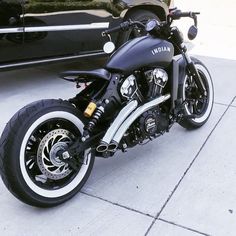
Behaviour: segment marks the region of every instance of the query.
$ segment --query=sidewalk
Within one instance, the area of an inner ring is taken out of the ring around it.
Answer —
[[[222,2],[214,1],[218,13],[226,14],[223,21],[214,16],[213,9],[210,4],[202,0],[176,0],[177,6],[184,5],[185,10],[201,10],[204,21],[199,19],[199,30],[206,33],[200,33],[199,38],[191,45],[193,53],[206,64],[212,75],[215,88],[215,105],[209,122],[203,127],[194,131],[187,131],[176,124],[170,132],[144,146],[137,147],[124,154],[118,152],[114,158],[105,160],[97,158],[91,175],[87,183],[79,194],[63,205],[50,209],[37,209],[25,205],[14,198],[0,180],[0,236],[35,236],[39,235],[58,236],[66,235],[123,236],[141,236],[145,235],[156,236],[195,236],[199,235],[236,236],[236,156],[235,152],[236,142],[235,136],[236,130],[236,53],[236,46],[231,42],[235,41],[236,24],[227,20],[227,10],[232,12],[236,5],[232,0]],[[7,121],[17,109],[34,100],[53,97],[53,92],[57,91],[57,96],[65,98],[71,93],[75,92],[73,85],[57,78],[57,71],[62,69],[58,67],[41,68],[1,73],[0,81],[4,81],[4,86],[0,86],[0,107],[2,112],[0,118],[0,134]],[[232,8],[225,9],[226,2],[231,2]],[[228,28],[232,28],[232,37],[227,36]],[[221,38],[215,38],[216,33],[221,34]],[[208,34],[210,28],[215,33]],[[24,94],[25,88],[30,93]],[[216,31],[220,24],[220,32]],[[219,44],[222,37],[224,43]],[[209,15],[204,14],[209,11]]]

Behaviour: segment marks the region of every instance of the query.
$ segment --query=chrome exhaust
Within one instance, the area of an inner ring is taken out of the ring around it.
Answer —
[[[146,103],[135,110],[122,124],[118,129],[114,136],[112,140],[112,144],[119,144],[123,136],[132,123],[142,114],[152,108],[164,102],[170,98],[171,97],[170,94],[168,94],[159,97],[151,101]]]
[[[104,142],[101,142],[99,146],[97,146],[96,151],[99,152],[106,152],[108,149],[108,144]]]
[[[119,114],[118,115],[107,131],[105,135],[101,141],[101,145],[103,143],[110,144],[111,141],[115,134],[118,129],[130,114],[137,108],[138,104],[139,103],[135,100],[130,102],[119,112]]]
[[[116,151],[118,147],[118,143],[112,142],[108,145],[108,149],[107,150],[111,152],[115,152]]]
[[[136,100],[129,102],[120,112],[110,127],[107,131],[100,144],[96,149],[99,152],[104,152],[108,151],[115,152],[117,149],[120,141],[126,131],[129,127],[141,114],[154,107],[164,102],[170,98],[170,94],[166,94],[168,95],[161,96],[145,104],[138,108],[137,109],[138,103]]]

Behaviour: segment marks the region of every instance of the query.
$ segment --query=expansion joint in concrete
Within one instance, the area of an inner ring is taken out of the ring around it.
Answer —
[[[159,217],[170,200],[182,182],[184,178],[191,168],[200,154],[203,149],[211,136],[222,120],[232,105],[236,97],[234,97],[234,98],[231,102],[226,108],[226,109],[220,118],[211,131],[202,145],[192,161],[189,165],[180,179],[169,196],[166,201],[163,205],[161,209],[157,214],[155,217],[155,218],[147,230],[145,236],[148,235],[149,232],[153,226],[156,220],[160,218]]]
[[[155,219],[155,216],[153,216],[149,214],[145,213],[135,209],[122,205],[118,203],[113,202],[111,201],[98,196],[93,195],[82,191],[79,193],[81,193],[90,197],[95,198],[108,203],[112,204],[112,205],[120,207],[130,211],[132,211],[139,214]]]
[[[177,224],[173,222],[165,220],[161,218],[158,219],[158,220],[166,223],[169,224],[173,225],[177,227],[182,228],[186,230],[191,231],[197,233],[201,235],[207,236],[211,236],[210,235],[199,231],[185,226]]]

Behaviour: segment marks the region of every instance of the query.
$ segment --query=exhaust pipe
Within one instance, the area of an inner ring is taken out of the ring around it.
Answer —
[[[101,142],[99,146],[97,146],[96,151],[98,152],[102,152],[100,153],[105,152],[108,150],[108,144],[104,142]]]
[[[108,151],[113,152],[115,152],[116,151],[118,147],[118,143],[112,142],[108,145]]]
[[[171,97],[170,94],[168,94],[159,97],[147,103],[146,103],[134,111],[123,123],[118,129],[113,138],[112,143],[112,144],[115,143],[119,144],[123,136],[132,123],[142,114],[152,108],[164,102],[170,98]]]
[[[164,102],[170,98],[170,94],[166,94],[168,95],[161,96],[143,105],[137,109],[138,103],[136,100],[134,100],[128,103],[120,112],[116,118],[107,131],[100,144],[96,149],[99,152],[104,152],[108,151],[115,152],[117,149],[121,139],[126,131],[129,127],[141,114],[154,107]]]
[[[138,104],[139,103],[135,100],[129,102],[119,113],[117,117],[116,117],[114,121],[111,125],[109,129],[107,131],[105,135],[101,141],[101,145],[103,143],[110,144],[111,141],[115,134],[118,129],[130,114],[137,108]]]

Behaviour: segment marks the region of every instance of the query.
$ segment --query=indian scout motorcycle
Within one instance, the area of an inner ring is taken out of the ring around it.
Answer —
[[[20,200],[31,205],[41,207],[48,207],[60,204],[68,200],[80,190],[88,178],[93,167],[95,156],[106,158],[113,156],[118,150],[124,151],[139,144],[143,144],[168,132],[173,124],[177,122],[183,127],[189,129],[197,129],[206,123],[212,111],[214,94],[211,76],[203,63],[187,54],[187,49],[181,33],[176,26],[171,26],[173,21],[185,16],[194,19],[194,25],[190,27],[188,34],[189,39],[194,39],[197,35],[197,12],[183,12],[176,9],[171,11],[166,21],[160,23],[156,20],[149,20],[145,26],[140,22],[129,21],[123,22],[120,26],[103,32],[103,36],[110,38],[110,33],[129,30],[141,30],[146,31],[145,35],[131,40],[124,44],[111,55],[103,69],[85,71],[69,71],[61,73],[62,78],[76,83],[78,87],[84,83],[88,85],[74,97],[68,100],[43,100],[31,103],[16,113],[7,124],[1,137],[0,146],[0,167],[2,179],[9,190]],[[114,48],[112,42],[107,42],[103,50],[111,52]]]

